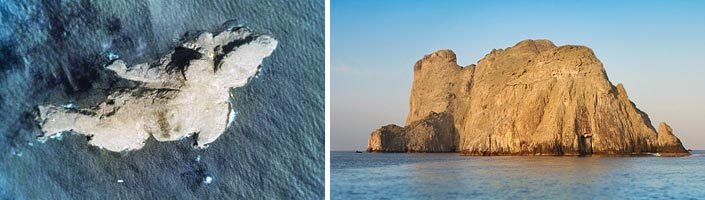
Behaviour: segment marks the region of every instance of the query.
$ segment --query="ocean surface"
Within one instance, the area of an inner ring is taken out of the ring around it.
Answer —
[[[597,156],[579,157],[571,156],[557,157],[553,156],[531,157],[504,156],[498,157],[466,157],[451,153],[409,153],[361,153],[334,151],[331,155],[331,199],[701,199],[705,198],[705,151],[693,151],[691,157],[613,157]]]
[[[143,1],[121,0],[100,1],[78,0],[0,0],[0,199],[319,199],[324,197],[325,90],[324,85],[324,0],[289,1],[285,0],[151,0]],[[191,141],[157,142],[151,137],[144,148],[130,152],[110,152],[88,145],[84,136],[71,134],[41,143],[36,138],[42,134],[34,121],[36,105],[75,103],[81,106],[89,106],[107,93],[99,87],[112,79],[100,71],[106,63],[117,57],[131,64],[153,61],[175,48],[183,39],[200,31],[222,31],[224,26],[245,25],[257,33],[269,35],[279,41],[279,46],[262,64],[260,74],[245,86],[231,91],[238,115],[231,127],[206,149],[199,150],[192,148]]]

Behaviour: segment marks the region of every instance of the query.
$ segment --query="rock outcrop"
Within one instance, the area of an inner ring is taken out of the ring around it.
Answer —
[[[194,135],[194,146],[203,147],[214,140],[223,133],[234,117],[231,107],[230,96],[230,88],[243,86],[256,74],[263,59],[271,54],[277,45],[277,41],[269,36],[255,34],[244,27],[237,27],[217,34],[203,33],[181,45],[155,63],[145,63],[129,66],[121,60],[115,60],[105,68],[124,80],[133,83],[131,87],[113,88],[114,92],[97,106],[84,108],[69,104],[64,106],[46,105],[39,106],[39,124],[44,134],[43,139],[50,138],[65,131],[69,131],[86,135],[89,139],[89,143],[113,151],[132,150],[141,148],[148,137],[153,137],[160,141],[176,140]]]
[[[688,151],[684,148],[681,142],[672,132],[672,128],[666,123],[663,122],[659,124],[658,141],[658,152],[661,154],[669,156],[676,156],[689,155]]]
[[[441,50],[425,56],[414,65],[414,77],[410,100],[410,111],[404,128],[386,126],[372,133],[367,151],[423,151],[428,148],[437,151],[458,152],[464,155],[574,155],[597,154],[638,154],[659,153],[663,155],[689,155],[680,142],[671,132],[670,127],[662,123],[658,134],[646,114],[638,109],[629,99],[622,83],[615,86],[609,81],[602,64],[588,47],[569,45],[557,47],[549,40],[526,40],[506,49],[494,50],[478,61],[477,65],[459,66],[456,62],[456,56],[451,50]],[[428,132],[416,131],[411,135],[408,130],[417,130],[414,125],[427,122],[427,117],[446,112],[454,127],[435,127]],[[435,130],[456,130],[459,140],[442,141],[453,143],[437,144],[423,146],[411,145],[410,141],[427,140],[423,137],[445,135]]]
[[[403,128],[393,124],[385,126],[373,132],[370,138],[367,151],[376,152],[451,152],[456,151],[459,136],[453,124],[453,119],[451,114],[447,113],[437,113],[433,112],[421,120],[415,121]]]

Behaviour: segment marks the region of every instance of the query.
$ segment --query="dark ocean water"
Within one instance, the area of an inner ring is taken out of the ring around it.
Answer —
[[[445,154],[420,154],[331,152],[331,199],[701,199],[705,198],[705,151],[694,151],[690,157],[558,157],[551,156],[535,157],[466,157],[451,153]]]
[[[302,1],[217,0],[155,1],[24,0],[20,1],[0,1],[0,199],[321,199],[324,193],[324,2],[320,0]],[[233,126],[207,149],[197,150],[191,147],[190,141],[158,142],[151,138],[143,149],[126,153],[109,152],[87,145],[85,136],[69,135],[61,139],[38,143],[35,138],[41,133],[33,122],[33,109],[37,104],[73,102],[88,107],[107,92],[99,89],[113,78],[100,71],[110,55],[116,55],[129,63],[149,62],[172,50],[185,36],[198,31],[219,31],[228,20],[232,24],[244,24],[256,32],[272,36],[279,41],[279,47],[262,64],[261,74],[244,87],[234,89],[233,96],[238,114]],[[206,183],[208,176],[213,181]]]

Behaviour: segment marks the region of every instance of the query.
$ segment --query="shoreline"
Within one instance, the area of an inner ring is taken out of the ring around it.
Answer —
[[[568,157],[632,157],[683,157],[692,156],[692,153],[605,153],[577,154],[573,153],[559,154],[531,153],[474,153],[452,152],[437,152],[403,151],[367,151],[362,153],[387,154],[401,154],[405,153],[414,154],[455,154],[459,156],[472,157],[491,157],[495,156],[502,157],[531,157],[535,156],[540,157],[546,156],[561,157],[565,156]],[[356,152],[354,151],[331,151],[334,152]]]

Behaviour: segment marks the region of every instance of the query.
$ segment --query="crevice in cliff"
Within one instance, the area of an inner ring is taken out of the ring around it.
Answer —
[[[251,35],[249,35],[242,39],[235,40],[225,45],[221,46],[217,46],[214,50],[217,54],[214,59],[214,71],[217,72],[220,68],[221,67],[223,58],[229,53],[232,52],[235,48],[251,42],[255,39],[255,37]]]
[[[179,72],[185,79],[185,73],[188,69],[187,68],[190,64],[191,60],[200,59],[202,56],[202,54],[196,50],[191,49],[183,47],[177,47],[171,55],[170,61],[167,65],[166,69],[169,74],[175,71]]]

